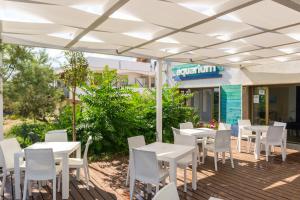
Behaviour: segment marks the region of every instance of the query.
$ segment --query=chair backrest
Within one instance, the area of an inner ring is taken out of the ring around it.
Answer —
[[[282,140],[282,139],[284,128],[283,126],[270,126],[268,129],[266,136],[266,139],[267,143],[272,144],[279,144],[277,145],[281,144]]]
[[[174,142],[175,140],[176,135],[180,135],[180,130],[176,128],[172,127],[171,126],[172,129]]]
[[[128,144],[129,150],[133,150],[131,149],[136,148],[143,146],[145,146],[146,145],[144,136],[140,135],[142,136],[138,136],[130,137],[126,140],[128,140]]]
[[[283,126],[284,128],[282,136],[283,140],[286,141],[287,139],[287,130],[286,129],[287,123],[282,122],[274,121],[274,126]]]
[[[229,124],[223,123],[219,123],[218,130],[231,130],[231,125]]]
[[[87,163],[87,159],[89,146],[90,145],[92,141],[92,137],[90,136],[89,136],[87,141],[85,147],[83,158],[83,160],[86,164]]]
[[[196,146],[197,144],[196,137],[194,136],[184,135],[176,134],[174,138],[174,144],[184,145],[189,146]]]
[[[274,124],[272,125],[277,126],[281,126],[285,128],[283,129],[286,129],[287,123],[282,122],[274,121]]]
[[[167,199],[174,200],[179,200],[179,197],[177,189],[174,183],[172,182],[170,183],[164,187],[159,191],[156,194],[153,199],[154,200],[169,200]]]
[[[26,170],[25,172],[29,179],[34,180],[45,180],[52,179],[56,174],[54,157],[52,149],[25,149]]]
[[[193,122],[187,122],[183,123],[180,123],[180,129],[190,129],[194,128],[193,124],[191,123]]]
[[[52,130],[54,131],[50,131],[46,133],[45,138],[45,142],[68,142],[68,138],[66,130]]]
[[[1,164],[4,167],[9,170],[10,169],[14,169],[14,157],[15,153],[21,152],[22,150],[19,143],[16,138],[9,138],[11,139],[7,139],[0,141],[1,157],[3,160]]]
[[[218,130],[216,133],[214,145],[215,145],[215,150],[219,152],[228,151],[231,147],[231,131],[229,130]]]
[[[252,133],[252,131],[243,129],[245,126],[251,126],[251,121],[247,119],[248,120],[238,120],[238,133],[240,136],[243,135],[251,135]]]
[[[135,178],[135,179],[139,180],[143,182],[155,184],[159,183],[159,170],[157,157],[155,152],[132,149],[134,165],[133,163],[134,168]]]
[[[248,120],[238,120],[238,124],[239,128],[241,126],[251,126],[251,121],[247,119]]]

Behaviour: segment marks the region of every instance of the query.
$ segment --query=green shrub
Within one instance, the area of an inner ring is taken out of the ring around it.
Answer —
[[[128,153],[127,138],[138,135],[144,135],[147,143],[155,142],[156,137],[155,133],[156,129],[156,90],[146,90],[142,94],[131,88],[119,87],[119,83],[120,79],[115,70],[110,70],[106,67],[104,71],[100,74],[93,74],[91,83],[82,87],[84,94],[80,96],[81,102],[76,109],[77,139],[84,145],[89,135],[93,137],[93,142],[90,147],[90,154],[94,157],[113,154]],[[173,136],[171,127],[178,127],[179,123],[186,121],[198,122],[199,118],[191,107],[186,106],[185,102],[191,97],[191,94],[182,94],[177,87],[170,88],[163,86],[163,138],[164,142],[173,142]],[[44,140],[44,135],[47,131],[55,129],[67,129],[70,140],[72,133],[72,110],[70,105],[67,105],[61,109],[58,117],[50,123],[25,123],[21,125],[14,126],[8,134],[12,136],[17,136],[23,147],[32,143],[29,133],[32,132],[39,137],[40,140]]]
[[[106,67],[102,74],[98,74],[94,79],[97,84],[90,84],[83,87],[85,94],[80,97],[82,104],[82,116],[77,127],[78,135],[78,139],[85,141],[89,134],[93,136],[94,141],[91,147],[92,152],[97,155],[104,153],[119,153],[128,151],[127,138],[136,135],[144,135],[147,143],[154,142],[156,137],[155,135],[156,119],[156,109],[155,90],[150,91],[146,91],[142,94],[129,88],[118,87],[119,78],[115,70],[110,70]],[[179,122],[190,121],[197,121],[197,118],[192,108],[186,106],[185,101],[189,99],[192,95],[187,95],[180,93],[177,87],[169,88],[164,85],[163,92],[163,138],[165,142],[172,142],[173,138],[171,130],[171,126],[178,127]]]
[[[41,122],[37,123],[28,123],[24,122],[24,123],[17,125],[13,126],[9,131],[7,137],[16,137],[20,143],[22,147],[25,147],[33,143],[34,142],[40,141],[44,141],[45,133],[50,130],[52,130],[54,129],[54,125],[50,123]]]

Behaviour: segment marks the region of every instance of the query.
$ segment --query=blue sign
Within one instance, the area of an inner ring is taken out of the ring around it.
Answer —
[[[221,111],[220,115],[221,121],[230,124],[237,124],[238,119],[241,119],[242,105],[242,86],[240,85],[225,85],[221,86],[221,102],[220,100]]]
[[[218,66],[205,65],[197,64],[182,64],[184,65],[179,65],[172,67],[173,77],[175,81],[180,81],[198,79],[217,78],[223,77],[222,76],[221,71],[224,71],[224,67]]]

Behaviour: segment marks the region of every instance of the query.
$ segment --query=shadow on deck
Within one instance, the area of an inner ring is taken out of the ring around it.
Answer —
[[[188,189],[187,193],[183,193],[183,170],[177,169],[178,178],[177,182],[179,194],[181,199],[192,200],[207,199],[211,196],[226,199],[240,199],[255,200],[259,199],[274,200],[289,199],[300,200],[300,152],[289,150],[286,162],[282,162],[279,148],[275,148],[275,152],[269,159],[268,164],[262,152],[260,161],[255,161],[253,153],[238,153],[235,149],[235,140],[233,140],[233,152],[235,168],[231,168],[229,160],[223,165],[221,161],[218,162],[218,172],[214,172],[214,166],[213,157],[209,154],[204,165],[198,166],[197,180],[197,191],[192,190],[191,181],[192,173],[190,168],[187,173]],[[91,200],[97,199],[101,200],[124,199],[129,199],[129,189],[125,186],[125,182],[127,169],[127,158],[121,158],[110,162],[97,162],[90,164],[91,181],[90,186],[90,190],[86,189],[82,181],[78,182],[73,174],[70,175],[70,199],[74,199],[78,200],[85,199]],[[35,186],[32,199],[52,199],[51,190],[49,186],[45,186],[40,192]],[[135,195],[137,199],[144,199],[143,187],[139,186]],[[10,181],[7,181],[5,199],[11,199],[11,192]],[[57,199],[61,199],[61,193],[58,193]]]

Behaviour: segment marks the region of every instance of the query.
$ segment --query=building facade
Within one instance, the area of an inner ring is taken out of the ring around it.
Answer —
[[[236,124],[238,119],[250,119],[253,124],[267,125],[277,121],[287,122],[288,132],[288,142],[300,143],[300,61],[293,61],[295,62],[282,63],[282,65],[276,64],[262,65],[244,68],[234,68],[218,66],[172,63],[168,76],[171,84],[179,84],[180,89],[184,92],[193,93],[193,98],[188,102],[196,111],[199,115],[202,122],[208,122],[213,119],[219,121],[232,124]]]

